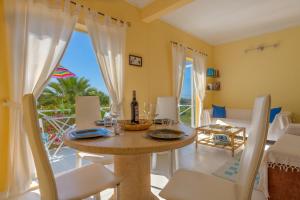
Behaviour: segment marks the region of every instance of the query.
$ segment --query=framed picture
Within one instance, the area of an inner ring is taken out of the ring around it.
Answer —
[[[133,55],[129,55],[129,65],[138,66],[138,67],[142,67],[142,57]]]

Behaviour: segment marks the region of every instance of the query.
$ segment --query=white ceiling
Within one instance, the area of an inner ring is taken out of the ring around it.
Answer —
[[[300,25],[300,0],[195,0],[195,1],[168,14],[162,17],[162,20],[178,28],[190,33],[211,44],[219,44],[228,42],[282,29],[292,26]]]
[[[155,0],[127,0],[127,2],[139,8],[142,8],[154,1]]]

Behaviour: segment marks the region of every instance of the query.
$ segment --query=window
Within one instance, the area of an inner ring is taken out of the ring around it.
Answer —
[[[52,77],[40,97],[38,103],[38,107],[44,110],[63,109],[71,109],[71,112],[74,112],[75,96],[80,95],[94,95],[99,96],[101,107],[106,109],[109,105],[109,99],[108,92],[98,65],[97,59],[93,49],[91,40],[88,34],[83,32],[74,31],[64,54],[60,62],[60,67],[75,75],[74,77],[67,77],[58,78]]]
[[[60,62],[59,69],[57,68],[38,100],[39,125],[40,125],[42,132],[42,138],[46,148],[50,160],[55,161],[62,150],[63,141],[62,137],[63,133],[71,128],[75,122],[74,116],[75,112],[75,97],[80,95],[85,96],[99,96],[101,108],[101,113],[102,117],[109,109],[109,100],[108,91],[104,82],[92,44],[91,39],[87,33],[74,31],[68,45]],[[56,170],[56,166],[54,161],[53,166]],[[61,172],[59,169],[55,171]]]
[[[192,72],[192,59],[188,58],[187,58],[186,62],[186,66],[184,72],[184,77],[181,95],[180,101],[179,108],[180,121],[190,126],[193,126],[194,124],[194,107],[193,91]]]

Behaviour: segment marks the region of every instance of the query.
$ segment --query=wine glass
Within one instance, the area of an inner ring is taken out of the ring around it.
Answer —
[[[151,120],[156,129],[156,122],[155,124],[156,117],[159,115],[156,113],[156,109],[155,104],[150,104],[149,109],[148,116],[149,114],[149,120]]]
[[[149,103],[145,102],[144,101],[143,107],[143,111],[146,119],[149,119],[150,105]]]
[[[152,113],[154,112],[153,108],[153,104],[151,103],[148,104],[149,107],[147,108],[149,108],[147,114],[149,120],[151,120]]]
[[[118,117],[120,116],[120,112],[110,112],[110,117],[111,115],[112,121],[113,131],[115,135],[120,135],[121,133],[121,128],[119,123],[118,122]]]

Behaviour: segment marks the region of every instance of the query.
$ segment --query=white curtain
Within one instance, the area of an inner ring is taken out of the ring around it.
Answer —
[[[178,101],[179,101],[182,89],[182,87],[184,76],[184,71],[186,63],[186,50],[184,46],[172,43],[172,54],[173,78],[173,95],[175,95]]]
[[[105,16],[103,22],[100,21],[99,16],[95,11],[86,11],[86,24],[88,32],[92,39],[94,49],[96,53],[97,59],[99,63],[101,71],[111,99],[111,112],[114,114],[118,114],[123,115],[123,110],[124,82],[124,59],[125,51],[126,29],[126,24],[120,22],[112,20],[110,16]]]
[[[197,52],[193,52],[192,59],[193,57],[193,72],[192,72],[194,87],[194,94],[197,99],[198,97],[200,101],[199,104],[200,104],[199,107],[198,114],[196,117],[196,122],[198,122],[199,123],[195,125],[197,126],[201,126],[202,122],[203,110],[203,104],[205,95],[206,87],[206,60],[205,56],[202,55]]]
[[[38,97],[54,69],[62,56],[74,28],[77,18],[79,7],[71,6],[69,1],[54,1],[50,4],[48,0],[6,0],[5,5],[6,17],[9,40],[10,56],[10,97],[9,101],[10,113],[10,117],[9,134],[10,138],[9,145],[9,163],[8,190],[6,195],[11,196],[17,195],[27,190],[30,185],[35,172],[32,156],[27,138],[24,132],[22,114],[22,98],[25,93],[34,93],[35,97]],[[64,9],[62,6],[64,2]]]
[[[180,99],[182,88],[184,76],[184,71],[186,63],[186,49],[184,46],[172,43],[172,60],[173,80],[173,95],[176,97],[178,105]],[[178,117],[179,120],[179,113],[177,109]]]

